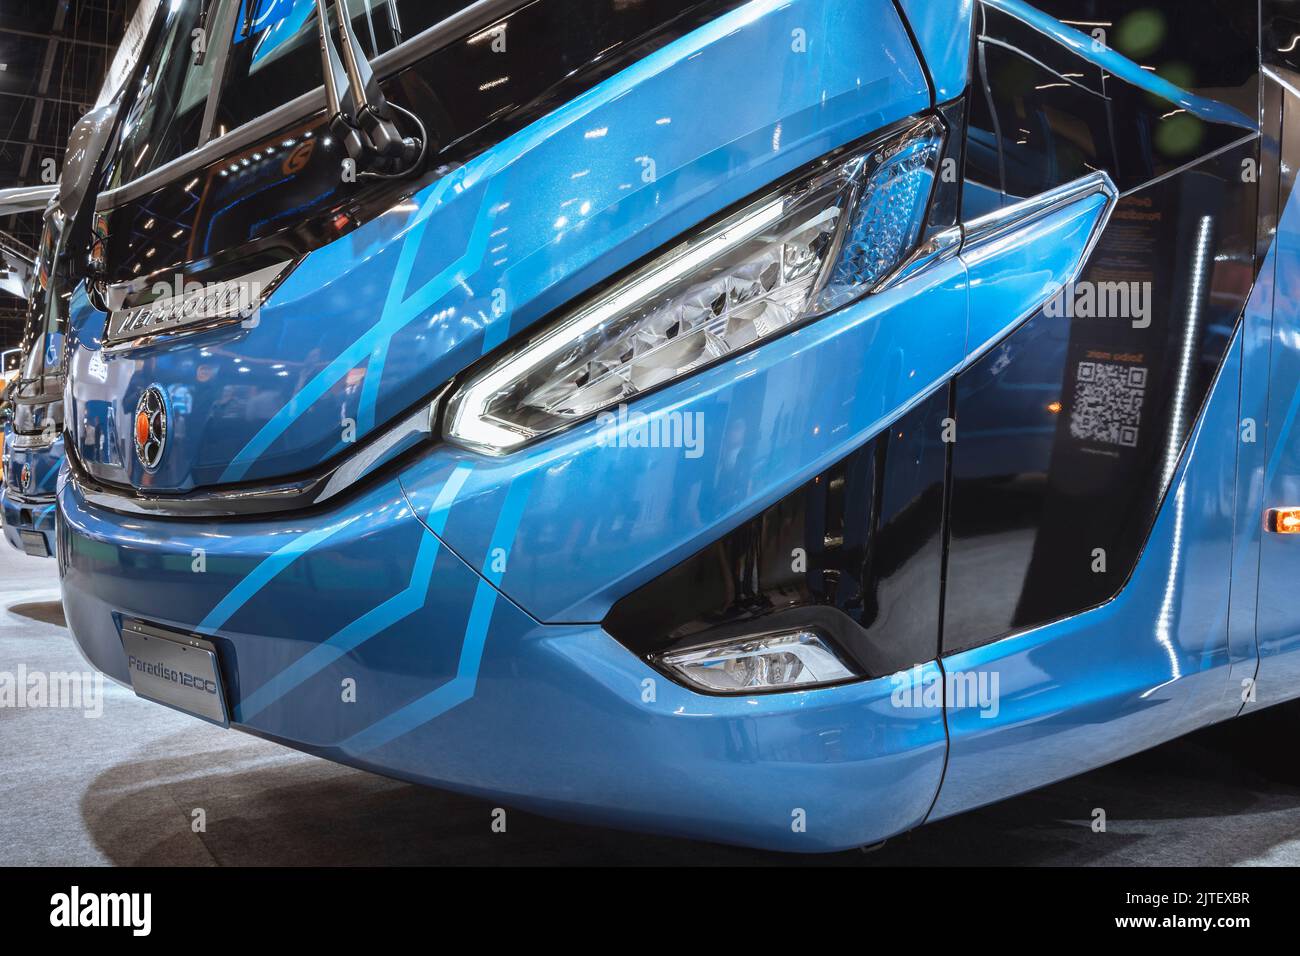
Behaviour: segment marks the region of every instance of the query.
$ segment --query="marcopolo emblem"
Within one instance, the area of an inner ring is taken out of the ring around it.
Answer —
[[[204,284],[196,281],[184,282],[182,276],[176,275],[173,284],[159,283],[154,286],[155,298],[150,302],[112,311],[108,321],[104,343],[112,345],[130,340],[162,334],[182,334],[224,323],[251,318],[274,288],[285,275],[292,263],[284,261],[229,280]]]
[[[152,471],[159,465],[166,445],[168,423],[165,397],[159,386],[149,386],[141,396],[137,404],[133,433],[136,454],[140,462],[147,470]]]

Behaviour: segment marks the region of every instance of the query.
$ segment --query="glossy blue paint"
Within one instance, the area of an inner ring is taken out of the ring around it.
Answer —
[[[418,513],[424,514],[446,475],[462,461],[475,461],[474,472],[441,537],[474,567],[482,567],[489,557],[491,534],[509,487],[523,475],[532,475],[532,491],[501,582],[502,590],[538,619],[552,622],[599,621],[614,601],[788,493],[860,445],[946,379],[964,360],[967,296],[964,266],[955,258],[905,283],[640,399],[632,410],[652,418],[687,416],[700,423],[700,448],[609,448],[620,439],[595,418],[521,453],[494,460],[442,445],[402,475],[402,483]],[[634,430],[635,416],[621,431]]]
[[[839,849],[877,840],[920,823],[939,785],[945,748],[942,708],[911,692],[937,680],[936,665],[899,677],[793,694],[723,698],[701,696],[669,682],[595,626],[541,626],[497,592],[491,564],[481,576],[445,548],[414,517],[395,483],[389,481],[354,502],[343,512],[275,522],[146,522],[93,512],[67,483],[61,493],[65,548],[64,604],[72,631],[92,664],[119,680],[128,679],[119,632],[121,618],[138,615],[185,630],[197,630],[225,594],[240,593],[238,607],[220,610],[221,630],[215,632],[235,723],[322,756],[407,779],[506,799],[544,812],[714,840],[806,851]],[[527,495],[515,484],[495,528],[494,543],[507,546]],[[342,703],[341,681],[356,680],[356,703]],[[809,823],[802,833],[790,825],[800,809]],[[150,568],[150,588],[140,588],[139,567]],[[205,570],[193,569],[201,552]]]
[[[996,688],[996,711],[965,705],[955,696],[946,701],[950,745],[947,771],[931,819],[942,818],[1103,765],[1238,712],[1241,688],[1231,683],[1234,656],[1254,650],[1228,646],[1227,614],[1234,527],[1238,406],[1242,351],[1239,333],[1229,352],[1133,576],[1116,598],[1094,610],[943,659],[944,672],[956,684]]]
[[[904,14],[920,48],[922,57],[928,68],[933,84],[936,102],[942,103],[958,96],[964,91],[969,81],[970,52],[972,47],[975,0],[954,0],[940,4],[934,0],[899,0]]]
[[[162,490],[281,475],[308,469],[343,449],[343,422],[355,422],[358,439],[411,405],[509,336],[527,328],[589,287],[741,198],[830,150],[929,106],[929,89],[892,0],[754,0],[655,52],[482,154],[365,226],[308,256],[263,306],[256,322],[110,353],[98,352],[104,319],[82,295],[72,301],[71,401],[68,410],[86,467],[100,479]],[[148,475],[135,463],[124,423],[141,393],[152,383],[193,402],[194,411],[157,472]],[[711,109],[699,110],[699,90],[712,90]]]
[[[982,354],[1033,315],[1044,302],[1078,274],[1092,237],[1104,222],[1108,201],[1104,195],[1093,195],[1075,202],[1003,238],[962,254],[962,258],[967,267],[970,293],[970,319],[965,352],[972,359]]]
[[[1242,363],[1238,464],[1236,488],[1236,510],[1229,613],[1229,640],[1234,662],[1230,683],[1244,689],[1243,681],[1254,681],[1260,663],[1257,642],[1257,619],[1259,607],[1260,561],[1265,504],[1265,476],[1270,428],[1270,360],[1273,350],[1287,348],[1285,341],[1275,341],[1273,318],[1278,277],[1287,282],[1287,273],[1295,271],[1295,265],[1279,270],[1280,244],[1275,240],[1269,247],[1243,315],[1241,331]],[[1294,201],[1290,203],[1293,221],[1300,212]]]
[[[1263,495],[1248,502],[1256,510],[1241,517],[1251,536],[1242,548],[1242,562],[1247,565],[1252,555],[1250,544],[1256,544],[1258,557],[1258,583],[1255,603],[1259,657],[1256,697],[1246,708],[1292,699],[1300,693],[1300,626],[1291,600],[1300,568],[1300,541],[1297,536],[1261,533],[1264,509],[1300,505],[1300,197],[1293,189],[1280,216],[1273,251],[1271,351],[1260,354],[1256,370],[1268,363],[1267,415],[1265,453],[1254,459]]]
[[[524,452],[501,459],[482,459],[451,447],[439,448],[403,476],[403,484],[420,514],[450,469],[463,460],[478,460],[476,471],[442,537],[471,564],[481,567],[505,488],[520,474],[536,475],[533,492],[500,587],[537,618],[548,621],[600,621],[614,601],[771,504],[866,441],[945,380],[987,341],[1004,336],[1077,271],[1106,203],[1097,196],[1085,198],[981,250],[975,261],[980,287],[969,287],[962,261],[952,260],[880,295],[873,296],[754,351],[718,365],[637,401],[635,410],[651,418],[697,416],[703,441],[700,449],[629,448],[613,455],[607,446],[611,436],[597,419]]]

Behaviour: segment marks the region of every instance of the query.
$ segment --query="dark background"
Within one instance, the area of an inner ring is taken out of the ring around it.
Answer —
[[[93,104],[112,56],[123,35],[128,13],[134,10],[136,0],[4,0],[0,5],[0,189],[41,183],[41,161],[50,157],[61,167],[68,135],[73,125]],[[0,349],[15,346],[21,339],[24,302],[0,292]],[[35,248],[40,227],[39,214],[0,217],[0,230]]]

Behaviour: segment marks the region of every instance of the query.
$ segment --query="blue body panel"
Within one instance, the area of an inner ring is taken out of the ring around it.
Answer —
[[[1272,304],[1271,352],[1260,352],[1253,372],[1270,383],[1267,397],[1266,440],[1254,443],[1255,471],[1264,493],[1261,504],[1242,518],[1251,536],[1243,542],[1242,563],[1248,564],[1253,543],[1258,555],[1257,638],[1260,659],[1255,703],[1266,704],[1294,698],[1300,685],[1300,624],[1291,601],[1300,567],[1300,540],[1295,535],[1260,534],[1262,510],[1272,507],[1293,507],[1300,503],[1300,253],[1300,200],[1294,191],[1281,214],[1271,264],[1273,271],[1268,287]],[[1243,587],[1249,586],[1249,576],[1244,576]]]
[[[825,0],[755,0],[668,45],[477,157],[356,231],[309,255],[273,294],[253,321],[169,343],[100,355],[108,369],[95,376],[90,368],[106,318],[81,295],[72,304],[71,319],[80,347],[71,355],[71,414],[96,438],[77,449],[88,470],[102,480],[163,490],[284,475],[308,469],[346,449],[344,430],[361,439],[497,346],[600,281],[730,204],[840,145],[928,107],[929,91],[905,28],[890,0],[846,4]],[[147,475],[130,452],[128,422],[141,393],[153,383],[195,408],[159,470]],[[713,90],[712,109],[699,109],[700,90]]]
[[[970,291],[970,320],[965,352],[968,357],[978,356],[1008,335],[1017,325],[1016,320],[1027,320],[1036,306],[1074,277],[1100,218],[1105,212],[1105,198],[1095,194],[1046,217],[1032,229],[1018,231],[972,255],[963,255],[968,271]],[[1013,309],[1025,307],[1029,303],[1032,311],[1015,314]]]
[[[542,626],[521,611],[416,520],[396,483],[388,481],[340,512],[287,522],[207,524],[132,521],[93,513],[67,484],[60,495],[66,545],[65,602],[70,626],[92,663],[120,681],[129,679],[118,627],[124,614],[210,635],[221,653],[234,723],[339,761],[412,780],[505,797],[540,810],[702,838],[801,850],[830,850],[870,842],[919,824],[939,787],[945,749],[941,706],[895,707],[891,699],[911,686],[889,678],[802,693],[732,698],[704,697],[671,683],[595,626]],[[503,515],[496,539],[509,543],[514,506]],[[342,681],[356,681],[356,703],[342,702]],[[791,827],[796,809],[806,813],[806,832]],[[139,587],[140,567],[150,567],[151,588]],[[933,681],[938,667],[932,664],[916,681]]]
[[[615,456],[602,444],[599,422],[582,425],[539,447],[536,453],[489,460],[448,447],[440,448],[402,477],[416,511],[425,516],[445,476],[458,465],[474,470],[444,533],[448,544],[476,565],[489,558],[490,530],[511,483],[527,478],[531,484],[528,506],[512,546],[501,588],[534,616],[547,621],[601,620],[614,600],[668,568],[857,448],[949,377],[966,359],[968,290],[962,261],[953,260],[920,277],[859,303],[754,352],[720,364],[637,402],[637,410],[648,416],[697,414],[703,425],[701,454],[693,459],[681,449],[626,449]],[[980,258],[988,278],[969,293],[972,322],[984,338],[998,321],[1005,335],[1043,301],[1053,277],[1059,282],[1076,270],[1104,205],[1091,197],[1043,221],[1018,242],[1005,244]],[[1032,267],[1025,269],[1028,248],[1037,248]],[[745,466],[734,464],[743,446]]]
[[[625,448],[611,455],[596,420],[579,426],[526,453],[492,460],[442,445],[401,477],[417,513],[427,518],[446,476],[459,466],[472,471],[442,534],[449,545],[477,567],[489,560],[494,526],[511,486],[527,482],[528,499],[501,584],[503,591],[541,621],[601,621],[612,602],[792,490],[861,444],[947,378],[962,363],[967,297],[964,266],[955,258],[933,272],[643,398],[635,408],[646,416],[693,415],[703,424],[699,455],[686,449]]]
[[[1299,249],[1289,255],[1291,264],[1285,268],[1281,265],[1283,242],[1275,241],[1267,253],[1243,316],[1240,334],[1242,360],[1237,479],[1235,493],[1236,517],[1231,572],[1231,592],[1229,610],[1229,640],[1233,662],[1232,683],[1244,689],[1256,679],[1262,653],[1257,638],[1261,576],[1261,547],[1265,536],[1262,517],[1267,507],[1265,490],[1270,428],[1270,358],[1275,349],[1285,349],[1285,341],[1274,339],[1277,282],[1300,268]],[[1293,200],[1287,204],[1287,215],[1293,223],[1300,217],[1300,207]],[[1295,695],[1295,689],[1278,694],[1277,700]]]
[[[53,555],[55,544],[55,494],[58,475],[63,459],[63,437],[58,437],[42,448],[13,449],[11,436],[6,435],[6,463],[0,495],[4,516],[4,535],[7,542],[16,549],[23,550],[20,531],[35,531],[44,536],[48,555]],[[24,467],[30,469],[31,478],[27,485],[22,485],[21,478]]]
[[[935,99],[939,103],[953,99],[963,92],[969,81],[970,52],[973,38],[973,23],[975,0],[953,0],[941,3],[934,0],[900,0],[901,6],[914,35],[933,82]]]

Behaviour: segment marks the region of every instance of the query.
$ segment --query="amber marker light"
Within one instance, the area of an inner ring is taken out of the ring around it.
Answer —
[[[1300,534],[1300,507],[1281,508],[1269,509],[1266,516],[1266,528],[1271,532],[1281,534]]]

